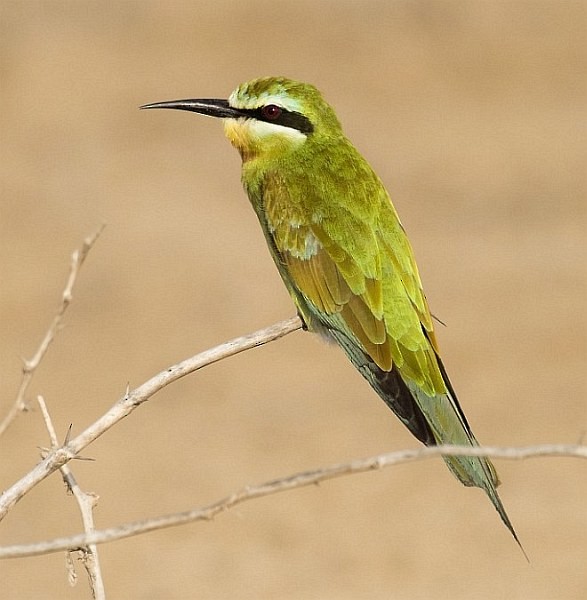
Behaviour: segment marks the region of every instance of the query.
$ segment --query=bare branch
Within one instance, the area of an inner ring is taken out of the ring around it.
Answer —
[[[244,351],[278,339],[301,328],[301,320],[296,316],[256,332],[236,338],[185,360],[164,370],[133,390],[127,390],[124,396],[119,400],[101,417],[75,438],[59,448],[53,449],[26,475],[0,495],[0,520],[6,515],[10,508],[35,486],[53,472],[77,456],[80,452],[114,425],[134,411],[139,406],[165,387],[185,376],[211,364]]]
[[[69,466],[64,464],[60,469],[63,478],[68,490],[72,492],[78,503],[82,517],[85,534],[92,534],[95,530],[93,518],[93,510],[97,503],[98,498],[96,494],[84,492],[78,484]],[[76,550],[81,553],[84,566],[88,575],[92,596],[96,600],[105,600],[106,596],[96,544],[89,544]],[[39,395],[37,398],[51,441],[52,448],[57,448],[59,444],[52,421],[43,397]],[[70,582],[75,586],[76,579],[74,565],[69,552],[66,561]]]
[[[113,541],[161,529],[204,520],[208,521],[218,514],[249,500],[315,484],[331,479],[442,455],[481,456],[517,460],[535,457],[571,457],[587,459],[587,446],[550,444],[525,447],[490,447],[436,446],[388,453],[299,473],[270,481],[257,485],[248,486],[210,505],[188,511],[125,524],[117,527],[36,543],[0,547],[0,558],[13,558],[39,555]]]
[[[35,372],[56,336],[65,313],[73,298],[72,293],[80,269],[93,246],[104,229],[103,224],[95,233],[85,239],[81,248],[73,252],[71,259],[71,265],[69,275],[62,296],[59,308],[34,355],[30,360],[24,360],[23,369],[23,375],[16,398],[12,406],[0,424],[0,437],[17,416],[26,408],[25,395]]]

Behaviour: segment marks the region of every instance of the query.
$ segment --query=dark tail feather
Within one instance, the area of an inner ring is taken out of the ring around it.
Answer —
[[[395,367],[390,372],[385,372],[372,363],[360,370],[363,375],[387,405],[417,439],[427,446],[436,445],[436,439],[424,415]]]
[[[354,365],[388,406],[398,417],[416,438],[427,446],[436,445],[435,437],[423,413],[414,398],[411,392],[401,377],[395,366],[388,372],[382,370],[352,341],[345,334],[333,328],[329,332],[336,340]]]
[[[401,377],[395,366],[388,372],[382,370],[366,355],[358,345],[351,340],[342,332],[331,326],[329,333],[336,340],[353,364],[388,406],[398,417],[416,438],[426,445],[435,445],[436,441],[432,430],[411,392]]]

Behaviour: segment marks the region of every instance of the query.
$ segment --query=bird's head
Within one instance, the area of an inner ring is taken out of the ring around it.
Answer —
[[[298,148],[309,140],[335,138],[342,135],[341,126],[333,110],[314,86],[281,77],[266,77],[244,83],[231,93],[228,99],[190,99],[155,103],[146,105],[140,108],[164,108],[185,110],[223,119],[226,134],[230,141],[239,151],[244,161],[256,158],[278,157]]]

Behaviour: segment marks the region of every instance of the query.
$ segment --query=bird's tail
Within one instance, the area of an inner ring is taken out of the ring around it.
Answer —
[[[447,388],[447,393],[429,397],[414,383],[403,380],[398,370],[394,367],[388,372],[381,369],[359,348],[344,336],[338,336],[332,332],[349,358],[382,399],[417,439],[428,446],[445,444],[475,447],[479,445],[473,434],[439,357],[438,364]],[[451,471],[465,486],[475,486],[484,490],[504,523],[527,558],[526,554],[497,492],[499,481],[495,468],[488,458],[471,456],[443,456],[444,460]]]
[[[440,358],[438,358],[438,363],[447,387],[448,393],[431,397],[427,396],[415,385],[410,383],[404,384],[414,402],[423,415],[434,437],[434,444],[446,444],[476,447],[480,446],[473,434],[459,403]],[[444,460],[451,471],[465,486],[474,486],[484,490],[504,523],[527,559],[529,559],[506,512],[497,490],[500,483],[496,470],[489,458],[485,457],[465,456],[443,456]],[[396,369],[396,378],[401,378]]]

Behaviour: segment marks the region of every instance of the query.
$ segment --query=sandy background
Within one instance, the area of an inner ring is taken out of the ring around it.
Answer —
[[[586,143],[585,139],[586,5],[581,2],[6,2],[0,2],[0,410],[8,410],[20,382],[20,357],[32,355],[57,306],[73,249],[104,221],[108,226],[83,269],[64,328],[36,376],[28,396],[45,395],[61,437],[70,422],[77,433],[103,413],[122,393],[168,365],[222,341],[294,314],[239,182],[239,157],[224,139],[219,122],[183,113],[137,111],[141,103],[188,97],[225,97],[239,82],[271,73],[314,82],[335,106],[347,132],[387,184],[413,242],[432,309],[449,325],[439,332],[445,362],[478,438],[488,444],[518,445],[576,441],[586,432]],[[110,598],[301,599],[579,599],[587,594],[587,474],[584,464],[572,459],[538,459],[519,463],[498,461],[502,498],[533,563],[528,566],[482,492],[461,487],[438,460],[388,469],[249,503],[205,523],[164,531],[100,547],[103,570]],[[101,496],[96,518],[99,528],[207,504],[246,484],[375,453],[417,446],[414,440],[339,353],[298,332],[281,341],[211,367],[165,390],[85,451],[94,461],[73,464],[80,483]],[[80,531],[78,510],[55,475],[22,500],[0,526],[1,544],[38,540]],[[2,599],[89,598],[83,569],[77,589],[68,588],[62,554],[0,563]],[[38,409],[21,416],[0,441],[0,487],[5,488],[36,464],[39,447],[49,444]]]

